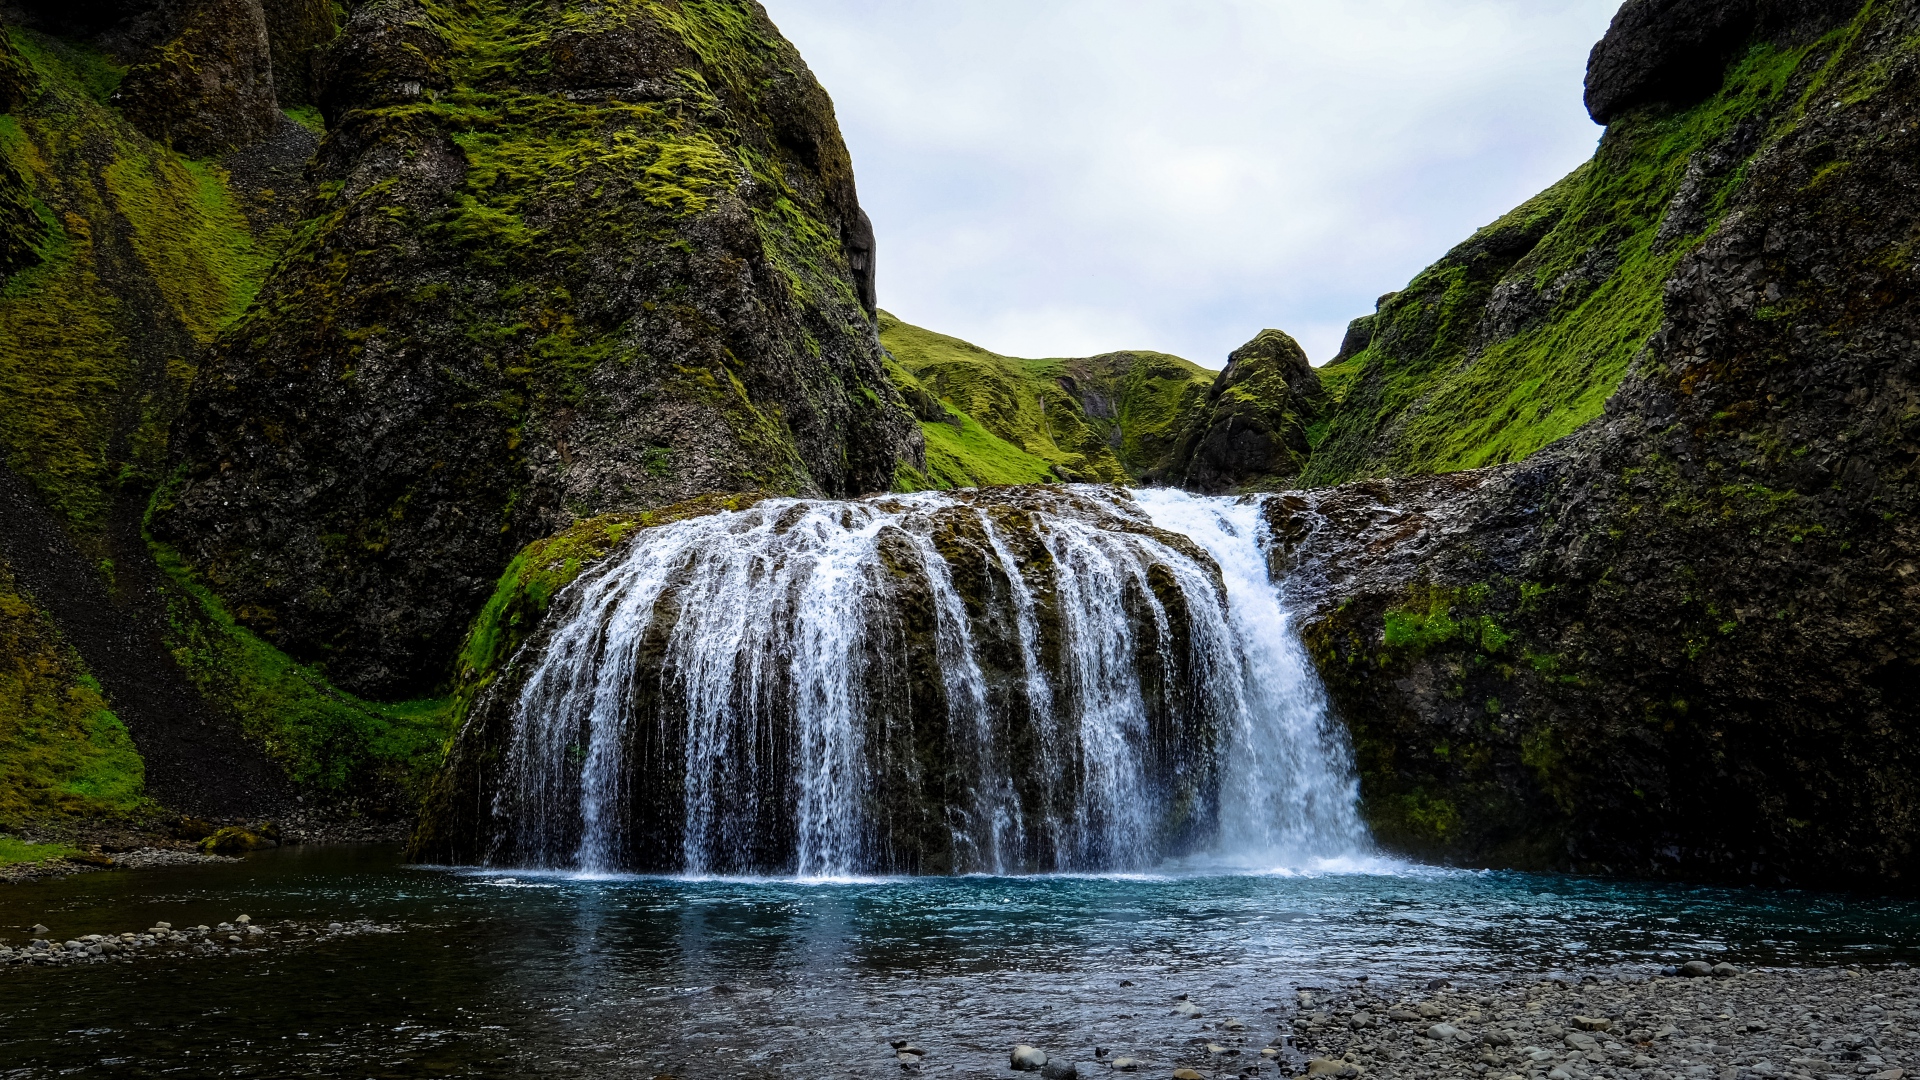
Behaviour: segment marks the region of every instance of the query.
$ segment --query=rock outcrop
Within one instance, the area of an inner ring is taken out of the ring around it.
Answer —
[[[298,243],[202,372],[178,440],[178,479],[160,500],[154,523],[251,627],[357,692],[394,696],[439,684],[470,619],[516,550],[584,515],[668,504],[704,492],[760,489],[845,495],[890,489],[899,465],[921,466],[920,432],[888,381],[855,261],[867,234],[830,102],[793,49],[750,1],[670,8],[624,2],[578,16],[554,8],[453,8],[412,0],[360,4],[327,59],[319,98],[330,132],[312,171],[320,189]]]
[[[1179,448],[1164,468],[1163,479],[1189,490],[1212,494],[1260,486],[1283,486],[1299,476],[1312,452],[1308,429],[1326,408],[1325,394],[1314,370],[1300,345],[1284,332],[1268,329],[1233,353],[1209,392],[1208,403],[1193,416],[1182,435]]]
[[[276,96],[283,108],[316,103],[319,84],[320,64],[326,49],[339,34],[339,17],[334,0],[261,0],[268,36]]]
[[[146,134],[190,157],[213,157],[260,142],[286,122],[276,97],[267,22],[259,0],[197,0],[161,10],[172,32],[129,70],[113,96],[123,113]]]
[[[1585,98],[1588,111],[1596,123],[1607,124],[1634,108],[1652,104],[1685,109],[1719,90],[1730,62],[1742,54],[1755,39],[1798,45],[1850,19],[1859,9],[1851,0],[1629,0],[1617,12],[1607,34],[1590,55]]]
[[[1898,891],[1920,888],[1920,742],[1920,568],[1920,272],[1903,245],[1920,225],[1914,191],[1920,134],[1920,59],[1904,45],[1920,27],[1916,6],[1869,4],[1841,31],[1805,45],[1762,40],[1786,91],[1747,121],[1759,126],[1738,177],[1716,186],[1723,211],[1662,278],[1662,318],[1598,423],[1520,465],[1450,478],[1343,487],[1297,505],[1275,501],[1276,528],[1338,583],[1307,633],[1338,706],[1354,733],[1369,815],[1384,842],[1428,856],[1472,862]],[[1344,514],[1365,528],[1315,528]]]

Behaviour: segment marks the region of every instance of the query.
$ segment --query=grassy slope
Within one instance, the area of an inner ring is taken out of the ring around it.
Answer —
[[[1341,366],[1340,404],[1323,425],[1304,482],[1326,485],[1369,476],[1446,472],[1518,460],[1596,419],[1634,356],[1663,318],[1662,284],[1674,264],[1698,242],[1705,229],[1660,242],[1656,236],[1695,153],[1727,137],[1747,118],[1770,107],[1808,51],[1760,47],[1743,60],[1716,97],[1676,115],[1640,113],[1614,123],[1591,162],[1469,240],[1381,305],[1372,346]],[[1737,166],[1710,180],[1702,208],[1709,226],[1743,170]],[[1497,286],[1515,325],[1494,326],[1486,317]]]
[[[1203,401],[1214,375],[1180,358],[1149,352],[1124,352],[1083,359],[1018,359],[995,354],[964,341],[907,324],[882,311],[880,337],[895,361],[894,378],[911,399],[917,389],[940,401],[949,420],[921,419],[928,446],[928,475],[903,477],[904,486],[945,488],[1070,480],[1129,482],[1155,465],[1171,448],[1191,409]],[[1090,416],[1083,400],[1092,394],[1110,403],[1111,417]],[[1068,380],[1079,393],[1068,392]]]
[[[170,577],[168,644],[180,666],[203,697],[236,722],[247,736],[260,743],[301,788],[329,796],[419,793],[439,761],[439,751],[453,724],[453,700],[442,698],[389,704],[365,701],[330,685],[318,672],[293,660],[237,623],[216,596],[199,584],[172,551],[155,543],[154,556]]]
[[[45,615],[20,593],[7,566],[0,562],[0,830],[31,820],[84,816],[129,817],[143,811],[144,769],[125,729],[109,708],[100,688]]]

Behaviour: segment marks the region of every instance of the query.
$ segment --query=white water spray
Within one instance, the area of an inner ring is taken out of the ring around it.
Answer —
[[[511,863],[599,872],[631,869],[828,876],[900,872],[1116,871],[1150,869],[1170,857],[1203,857],[1245,866],[1307,866],[1366,850],[1350,756],[1268,572],[1259,502],[1075,488],[903,496],[850,502],[780,500],[647,530],[564,592],[513,701],[493,808],[495,847]]]

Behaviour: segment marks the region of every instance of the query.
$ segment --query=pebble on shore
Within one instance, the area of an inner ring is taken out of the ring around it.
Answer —
[[[1396,995],[1363,985],[1300,1010],[1271,1044],[1307,1059],[1306,1075],[1427,1078],[1453,1076],[1516,1080],[1902,1080],[1920,1048],[1920,974],[1903,969],[1874,972],[1827,970],[1738,973],[1725,967],[1702,976],[1684,969],[1671,977],[1536,982],[1475,989],[1445,987],[1429,995]],[[1380,1023],[1355,1021],[1362,1016],[1388,1018]]]
[[[311,942],[358,933],[397,932],[397,928],[360,920],[350,926],[337,922],[321,925],[287,922],[272,930],[260,925],[245,914],[216,926],[199,925],[179,931],[170,922],[159,922],[144,931],[115,934],[90,934],[66,940],[45,936],[52,932],[40,923],[31,928],[34,938],[18,946],[0,941],[0,967],[61,966],[86,963],[129,962],[144,955],[173,957],[226,954],[296,941]]]

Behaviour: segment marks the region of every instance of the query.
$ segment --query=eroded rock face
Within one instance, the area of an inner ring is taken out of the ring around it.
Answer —
[[[1370,817],[1383,841],[1430,856],[1477,862],[1900,891],[1916,889],[1920,759],[1920,531],[1914,524],[1920,477],[1920,267],[1886,253],[1920,223],[1912,197],[1920,114],[1914,57],[1897,45],[1920,27],[1912,4],[1868,12],[1803,109],[1773,114],[1720,223],[1665,281],[1665,319],[1597,425],[1517,466],[1461,478],[1319,494],[1280,521],[1348,518],[1358,524],[1319,532],[1339,597],[1316,616],[1307,636],[1355,740]]]
[[[27,183],[8,160],[0,157],[0,286],[11,274],[39,262],[37,248],[44,236],[45,227],[31,205]],[[0,23],[0,114],[27,100],[35,89],[31,71],[15,54],[6,35],[4,23]]]
[[[177,439],[178,483],[162,497],[154,522],[250,626],[358,693],[417,694],[439,682],[468,622],[515,550],[581,516],[670,504],[703,492],[765,490],[852,495],[891,488],[897,464],[921,464],[920,432],[886,379],[857,261],[865,226],[829,100],[756,4],[605,6],[585,15],[556,3],[500,14],[405,0],[360,5],[327,58],[319,99],[331,130],[312,169],[319,191],[297,245],[202,371]]]
[[[1299,476],[1311,451],[1307,430],[1326,402],[1319,380],[1303,350],[1291,336],[1270,328],[1232,354],[1209,394],[1209,406],[1199,411],[1183,435],[1181,447],[1166,468],[1166,479],[1188,490],[1212,495],[1253,485],[1283,483]]]
[[[113,97],[125,115],[146,134],[190,157],[213,157],[261,141],[285,122],[276,97],[266,18],[258,0],[196,0],[160,9],[158,16],[172,30],[167,39],[131,67]]]

